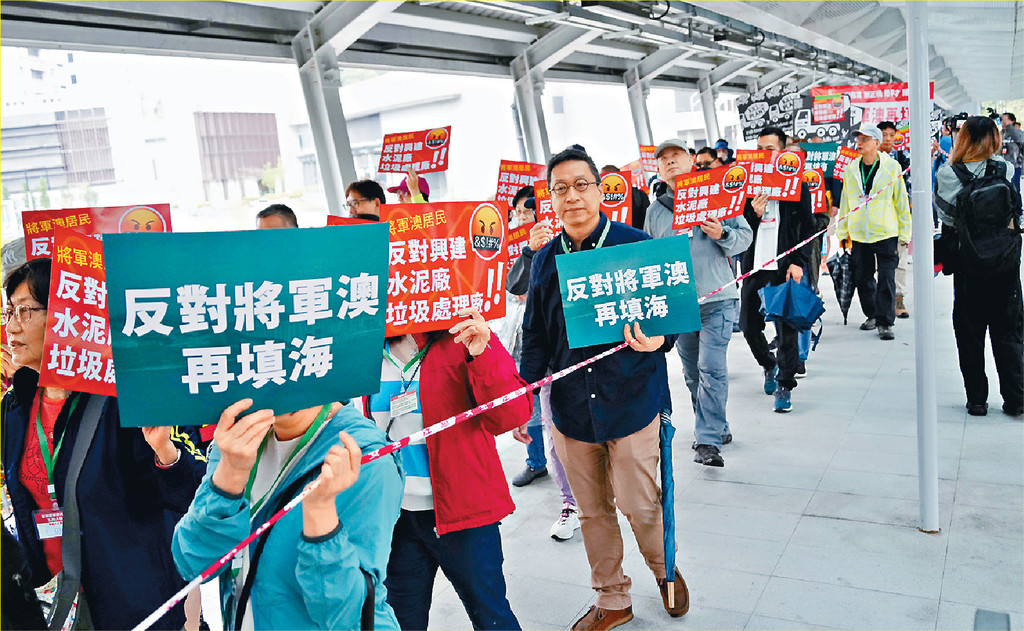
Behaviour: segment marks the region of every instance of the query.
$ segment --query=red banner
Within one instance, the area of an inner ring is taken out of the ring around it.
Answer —
[[[373,223],[373,220],[356,218],[354,217],[344,217],[332,215],[328,215],[326,223],[327,226],[350,225],[357,225],[365,223]]]
[[[806,184],[811,195],[812,213],[826,213],[829,211],[828,202],[826,196],[826,189],[823,171],[820,169],[805,169],[803,173],[802,180]]]
[[[510,229],[507,241],[508,263],[510,267],[514,264],[521,254],[523,247],[527,245],[529,241],[531,228],[536,225],[536,222],[529,222],[529,223]]]
[[[624,166],[622,170],[630,172],[632,186],[644,191],[646,193],[650,192],[642,165],[640,160],[636,160]]]
[[[768,195],[769,199],[785,201],[798,201],[800,197],[800,183],[804,168],[804,153],[792,151],[757,151],[739,150],[736,157],[737,165],[746,169],[746,197],[753,197],[763,193]]]
[[[378,169],[378,173],[404,173],[411,167],[421,174],[444,171],[448,169],[448,157],[450,142],[451,125],[446,127],[425,130],[385,135]]]
[[[39,385],[79,392],[116,396],[116,391],[111,347],[102,242],[71,229],[58,227],[55,231],[55,254],[51,268],[50,291],[43,359],[39,380]]]
[[[386,336],[447,329],[463,319],[456,314],[461,309],[475,305],[488,321],[505,316],[504,293],[508,254],[506,247],[506,213],[491,202],[450,202],[438,203],[382,205],[382,219],[390,222],[390,255]]]
[[[631,174],[627,171],[606,173],[601,179],[601,185],[603,196],[601,210],[613,221],[631,225],[632,213],[632,197]]]
[[[858,151],[844,146],[840,146],[833,171],[833,178],[841,180],[844,176],[845,170],[849,164],[860,155]]]
[[[893,150],[910,151],[910,134],[909,121],[903,121],[898,123],[894,139]]]
[[[553,209],[550,192],[546,180],[542,179],[534,181],[535,195],[535,213],[537,222],[547,221],[553,232],[557,233],[562,230],[562,222],[557,218]]]
[[[29,260],[42,257],[52,257],[53,245],[53,230],[58,227],[67,228],[92,237],[110,233],[155,232],[172,232],[170,204],[151,204],[144,205],[58,209],[35,211],[26,211],[22,213],[25,237],[26,253]]]
[[[745,200],[746,170],[741,166],[733,164],[709,170],[679,175],[676,179],[673,230],[684,230],[701,224],[709,218],[722,219],[738,216],[744,212]]]
[[[516,193],[524,186],[533,185],[535,180],[544,176],[546,165],[524,162],[502,160],[499,167],[498,183],[495,200],[499,207],[504,204],[510,209],[512,205],[512,200]]]
[[[837,94],[846,95],[849,99],[851,104],[863,108],[862,123],[874,124],[883,121],[899,122],[909,118],[909,87],[907,82],[837,86],[822,86],[811,88],[811,96],[816,97],[827,94]],[[929,82],[930,97],[934,99],[934,82]]]

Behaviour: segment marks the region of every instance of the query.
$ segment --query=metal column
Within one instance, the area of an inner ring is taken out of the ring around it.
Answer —
[[[906,1],[904,9],[906,25],[908,60],[912,169],[912,206],[918,210],[913,214],[914,256],[913,276],[916,311],[915,338],[917,424],[920,530],[937,533],[940,529],[938,515],[937,424],[935,365],[937,361],[935,351],[935,310],[933,269],[934,265],[931,209],[932,181],[929,160],[924,159],[930,155],[930,109],[928,33],[928,1]]]
[[[545,164],[550,153],[542,102],[543,82],[535,78],[529,67],[525,55],[521,55],[512,62],[511,69],[514,86],[515,103],[521,123],[528,161]]]
[[[713,146],[717,139],[721,137],[717,116],[714,92],[709,74],[701,74],[698,81],[698,87],[700,95],[707,137],[707,146]]]
[[[649,89],[646,83],[640,79],[638,67],[634,66],[628,69],[625,74],[625,78],[627,89],[627,94],[638,145],[654,145],[653,136],[650,118],[646,103],[646,99],[649,93]]]

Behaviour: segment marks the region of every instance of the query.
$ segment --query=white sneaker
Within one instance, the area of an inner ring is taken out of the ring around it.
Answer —
[[[577,508],[568,504],[564,504],[559,518],[552,526],[550,530],[550,536],[554,539],[562,541],[568,540],[572,538],[576,530],[580,528],[580,524]]]

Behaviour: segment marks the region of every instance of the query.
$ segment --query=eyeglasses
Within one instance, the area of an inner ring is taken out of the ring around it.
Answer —
[[[23,324],[29,322],[32,316],[32,312],[37,311],[47,312],[47,307],[33,307],[23,304],[9,307],[3,311],[4,321],[9,322],[14,319]]]
[[[580,193],[586,192],[590,186],[599,184],[599,182],[592,182],[581,178],[575,181],[571,186],[573,188]],[[550,189],[551,193],[558,196],[562,196],[567,195],[570,185],[560,182],[553,185]]]
[[[368,202],[371,200],[365,199],[353,199],[355,200],[350,200],[346,202],[346,206],[350,209],[356,208],[360,204],[364,202]]]
[[[695,164],[698,168],[706,169],[711,167],[710,166],[712,165],[713,161],[701,162],[703,161],[696,161]]]

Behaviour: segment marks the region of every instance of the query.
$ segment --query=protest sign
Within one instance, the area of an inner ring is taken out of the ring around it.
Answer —
[[[893,145],[893,149],[899,151],[910,151],[910,128],[909,121],[902,121],[896,124],[896,128]]]
[[[368,219],[362,219],[354,217],[344,217],[333,215],[328,215],[326,223],[327,226],[359,225],[369,223],[376,223],[372,220]]]
[[[810,169],[818,169],[822,171],[825,177],[833,177],[833,171],[839,148],[839,143],[826,142],[818,143],[805,142],[798,145],[805,151],[805,170]]]
[[[39,385],[77,392],[116,396],[116,392],[107,307],[107,293],[102,242],[68,228],[57,227],[54,232],[55,254],[51,267],[50,292]]]
[[[745,141],[755,140],[760,130],[768,126],[777,126],[787,131],[792,128],[795,107],[800,102],[796,87],[791,84],[781,84],[760,90],[752,94],[743,94],[737,97],[736,103]]]
[[[617,172],[611,172],[601,177],[601,187],[603,196],[601,206],[601,210],[613,221],[631,225],[632,213],[632,187],[630,182],[631,176],[629,172],[621,171]]]
[[[495,200],[499,208],[505,207],[512,208],[512,200],[518,191],[525,186],[532,185],[536,179],[543,177],[546,170],[546,165],[525,162],[501,160],[499,167],[498,183]]]
[[[800,140],[816,137],[825,142],[849,143],[849,132],[861,124],[863,109],[860,105],[852,104],[847,96],[840,95],[844,115],[828,121],[820,121],[814,118],[812,113],[814,109],[815,99],[811,96],[797,97],[793,115],[792,128],[782,128],[792,135],[795,139]]]
[[[138,233],[171,232],[171,216],[169,204],[138,205],[101,207],[90,207],[33,211],[24,211],[22,215],[25,235],[26,252],[28,259],[44,257],[52,257],[53,231],[55,227],[64,227],[89,236],[95,236],[112,233]]]
[[[546,221],[551,228],[553,232],[557,233],[562,230],[562,222],[557,217],[554,212],[550,193],[548,186],[547,180],[541,179],[534,182],[535,194],[535,215],[538,222]]]
[[[570,349],[623,341],[623,325],[637,322],[645,335],[666,335],[699,330],[701,326],[694,279],[690,273],[692,266],[688,236],[676,236],[663,239],[655,239],[574,253],[555,257],[558,273],[563,309]]]
[[[658,173],[655,151],[657,147],[654,145],[639,145],[640,153],[640,160],[645,179]]]
[[[387,336],[446,329],[464,319],[457,311],[472,306],[478,308],[486,319],[491,320],[505,316],[504,291],[508,257],[506,246],[506,211],[500,209],[492,202],[450,202],[440,203],[384,205],[381,218],[389,222],[391,231],[387,315]]]
[[[746,167],[733,164],[709,170],[684,174],[676,176],[675,199],[673,214],[673,230],[685,230],[701,224],[708,218],[714,218],[720,220],[741,215],[745,205]]]
[[[622,170],[630,172],[632,186],[644,191],[646,193],[650,192],[647,182],[647,178],[643,170],[642,165],[640,160],[636,160],[624,166]]]
[[[736,158],[737,165],[747,168],[745,196],[752,197],[761,194],[767,194],[769,199],[787,201],[800,201],[800,183],[804,168],[804,156],[798,152],[785,150],[776,152],[755,150],[738,150]]]
[[[845,110],[841,94],[830,93],[813,97],[812,114],[813,120],[818,123],[840,121],[845,117]]]
[[[378,391],[386,314],[388,231],[386,223],[357,226],[178,234],[108,235],[104,240],[110,320],[122,426],[140,426],[214,423],[223,409],[242,398],[254,399],[252,410],[268,408],[280,414]]]
[[[859,152],[854,149],[846,147],[840,147],[835,160],[833,172],[833,178],[842,180],[847,166],[855,159],[860,156]]]
[[[802,180],[806,184],[811,195],[811,203],[812,213],[827,213],[829,209],[826,197],[826,189],[823,172],[819,169],[805,169],[803,173]]]
[[[510,229],[507,241],[508,263],[510,267],[514,264],[521,254],[523,248],[528,244],[531,230],[536,224],[536,222],[529,222],[529,223]]]
[[[907,82],[835,86],[819,86],[810,89],[811,98],[826,94],[835,94],[846,95],[852,105],[863,108],[862,122],[873,124],[883,121],[901,122],[909,118],[909,87]],[[934,99],[934,82],[930,82],[930,97]]]
[[[412,168],[420,174],[446,171],[448,166],[451,126],[412,132],[408,132],[385,135],[378,169],[378,173],[403,173]]]

